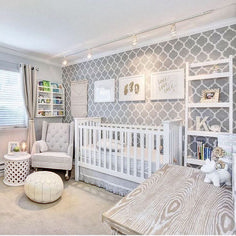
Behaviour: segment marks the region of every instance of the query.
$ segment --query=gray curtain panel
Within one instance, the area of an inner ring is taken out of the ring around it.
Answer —
[[[28,152],[31,153],[32,148],[33,144],[36,140],[35,131],[34,120],[36,104],[36,92],[37,94],[36,85],[36,77],[37,71],[35,67],[29,65],[21,64],[20,67],[20,71],[23,83],[24,95],[25,104],[28,115],[28,131],[27,144]]]

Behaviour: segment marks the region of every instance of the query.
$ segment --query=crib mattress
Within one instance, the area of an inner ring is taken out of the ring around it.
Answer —
[[[93,165],[99,165],[99,161],[101,163],[101,167],[108,168],[110,165],[112,170],[116,170],[121,173],[122,163],[122,155],[123,157],[123,172],[126,173],[129,168],[130,170],[130,174],[133,175],[135,167],[135,159],[136,161],[136,166],[137,176],[140,177],[141,175],[142,163],[141,159],[142,149],[138,147],[136,149],[136,154],[134,147],[129,147],[131,148],[124,147],[123,152],[123,156],[121,152],[116,152],[118,153],[113,152],[105,151],[101,149],[99,154],[99,150],[96,146],[89,144],[91,145],[84,146],[81,151],[82,155],[82,162],[89,163],[89,156],[92,156],[91,163]],[[149,165],[148,154],[148,149],[144,148],[144,158],[143,162],[144,176],[146,179],[148,176]],[[152,150],[151,155],[151,172],[154,173],[158,169],[156,164],[157,162],[157,150]],[[159,153],[159,159],[160,167],[162,167],[164,163],[163,160],[164,160],[163,155]],[[128,161],[128,156],[130,157],[130,161]]]

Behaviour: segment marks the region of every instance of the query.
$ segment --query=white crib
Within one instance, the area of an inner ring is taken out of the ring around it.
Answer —
[[[181,120],[164,121],[160,127],[126,125],[101,123],[101,118],[92,117],[90,118],[75,118],[75,180],[78,181],[81,179],[81,169],[86,177],[85,170],[90,170],[89,179],[94,178],[97,180],[108,182],[114,177],[136,183],[140,183],[165,164],[170,163],[182,164],[182,129]],[[103,187],[103,184],[97,184],[98,181],[86,181]],[[126,190],[131,191],[135,186],[129,186]],[[94,172],[104,174],[99,178]],[[109,186],[108,190],[114,192]],[[117,186],[116,180],[113,184]]]

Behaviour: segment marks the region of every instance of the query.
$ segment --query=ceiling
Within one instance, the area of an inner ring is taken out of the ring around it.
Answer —
[[[137,35],[137,44],[135,47],[141,46],[170,37],[170,25],[175,22],[181,21],[176,23],[177,37],[187,32],[194,32],[193,30],[214,25],[221,22],[231,21],[235,21],[236,17],[236,0],[171,0],[167,1],[161,0],[50,0],[0,0],[0,48],[9,50],[8,49],[57,63],[61,62],[64,56],[69,61],[73,62],[85,60],[89,49],[90,49],[94,57],[132,48],[133,35]]]

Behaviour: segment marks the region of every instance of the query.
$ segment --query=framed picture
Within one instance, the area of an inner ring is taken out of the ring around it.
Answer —
[[[19,142],[15,141],[12,141],[8,142],[8,154],[14,153],[13,152],[15,147],[19,147],[20,148]]]
[[[144,101],[145,99],[145,79],[144,75],[139,75],[135,76],[123,77],[119,78],[119,101]]]
[[[94,84],[94,102],[100,103],[103,102],[114,102],[115,100],[115,80],[113,79],[108,79],[110,80],[105,80],[95,81]]]
[[[219,100],[219,90],[220,92],[219,88],[217,89],[203,90],[202,92],[202,96],[200,102],[203,103],[217,103]]]
[[[163,72],[152,73],[151,76],[151,100],[155,100],[176,99],[184,99],[184,69],[177,69],[179,70],[161,71]]]

